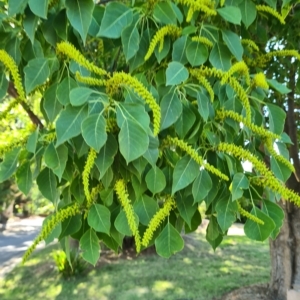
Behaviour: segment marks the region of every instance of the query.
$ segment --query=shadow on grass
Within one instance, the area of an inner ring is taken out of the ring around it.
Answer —
[[[46,300],[81,299],[85,300],[100,299],[132,300],[139,299],[178,299],[185,300],[189,299],[206,300],[219,296],[235,288],[260,282],[267,282],[269,278],[270,262],[268,244],[249,241],[246,237],[240,236],[226,238],[220,248],[214,252],[207,243],[203,234],[198,232],[185,236],[185,249],[168,259],[164,259],[153,254],[142,254],[137,257],[127,256],[120,258],[105,250],[97,267],[92,269],[83,276],[65,280],[59,276],[49,253],[59,246],[52,246],[37,253],[22,267],[18,266],[8,275],[4,281],[0,281],[0,299],[5,300],[41,299]]]

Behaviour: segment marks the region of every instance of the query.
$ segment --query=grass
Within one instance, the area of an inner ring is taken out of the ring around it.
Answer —
[[[59,247],[55,245],[49,247],[34,254],[24,267],[18,266],[0,282],[0,300],[6,300],[33,299],[54,300],[107,300],[163,299],[182,300],[192,299],[203,300],[208,300],[242,286],[258,283],[268,282],[270,270],[269,248],[267,242],[263,243],[251,241],[243,236],[232,236],[226,237],[221,246],[214,252],[206,241],[203,233],[197,232],[184,237],[185,241],[185,249],[168,259],[161,258],[153,254],[141,255],[135,259],[130,256],[121,259],[109,253],[103,255],[98,267],[89,271],[86,275],[66,280],[62,279],[55,268],[53,260],[50,255],[51,251]]]

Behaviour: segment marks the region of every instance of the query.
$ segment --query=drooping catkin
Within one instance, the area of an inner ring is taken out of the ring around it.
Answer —
[[[57,225],[65,220],[70,217],[80,213],[80,209],[79,205],[76,202],[71,205],[58,211],[51,216],[47,221],[42,228],[40,233],[39,234],[35,239],[32,244],[27,250],[24,255],[22,260],[22,264],[24,264],[35,249],[38,244],[43,240],[46,239]]]
[[[129,198],[129,195],[126,190],[126,186],[124,181],[125,180],[121,179],[116,182],[115,186],[115,190],[118,198],[125,213],[129,227],[134,237],[135,241],[136,248],[136,252],[139,253],[141,249],[141,240],[137,224],[136,223],[135,215],[133,207]]]
[[[144,247],[148,246],[152,238],[154,233],[160,225],[170,213],[172,209],[176,208],[176,204],[174,200],[171,196],[167,196],[162,208],[160,208],[152,218],[149,223],[148,227],[145,232],[141,243]]]

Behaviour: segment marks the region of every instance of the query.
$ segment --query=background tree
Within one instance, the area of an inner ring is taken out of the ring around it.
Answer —
[[[275,299],[286,299],[286,291],[292,287],[296,290],[300,291],[300,252],[299,217],[300,212],[299,207],[291,203],[280,201],[279,203],[285,213],[285,219],[279,235],[276,240],[270,242],[272,268],[270,286],[271,295]],[[286,186],[299,193],[300,164],[299,157],[299,83],[299,61],[293,57],[287,57],[283,56],[275,59],[268,65],[267,74],[281,82],[287,82],[288,89],[285,95],[273,91],[270,95],[270,99],[285,110],[287,114],[284,130],[290,137],[292,142],[288,149],[295,168],[295,172],[287,181]],[[286,23],[290,26],[283,26],[279,23],[269,22],[265,21],[264,27],[263,31],[268,38],[268,43],[265,47],[270,51],[274,51],[285,48],[294,49],[299,49],[299,34],[297,30],[299,23],[300,12],[299,11],[299,4],[291,4],[286,7],[280,7],[281,3],[274,2],[272,7],[279,9],[286,15]]]
[[[289,161],[290,151],[294,164],[298,149],[290,146],[292,141],[285,132],[285,112],[280,106],[294,95],[283,83],[290,80],[291,89],[297,72],[287,75],[283,68],[300,57],[293,44],[284,41],[286,36],[291,39],[288,25],[295,19],[296,1],[253,1],[249,0],[203,1],[182,0],[174,1],[104,1],[96,3],[91,0],[40,1],[35,0],[21,1],[0,1],[1,42],[0,58],[5,75],[1,75],[1,88],[11,96],[3,100],[9,106],[2,111],[0,119],[4,123],[12,108],[20,105],[34,125],[19,138],[1,147],[0,183],[16,173],[17,185],[27,194],[33,180],[37,182],[41,193],[55,205],[57,211],[48,218],[40,234],[24,256],[24,262],[40,240],[59,238],[67,254],[70,236],[79,240],[83,258],[94,265],[99,257],[99,239],[116,252],[121,247],[124,236],[134,236],[137,253],[154,243],[159,256],[168,257],[182,249],[184,243],[179,233],[194,231],[202,222],[197,206],[204,200],[209,221],[206,238],[214,249],[220,244],[229,227],[242,215],[248,218],[244,228],[248,238],[259,240],[276,237],[282,225],[285,211],[276,202],[282,198],[300,206],[300,196],[291,189],[285,188],[284,183],[296,169]],[[298,268],[291,268],[292,279],[285,281],[285,288],[294,285]],[[246,172],[243,167],[245,160],[252,163],[252,171]],[[32,98],[40,100],[40,113],[35,109]],[[250,213],[242,208],[251,205]],[[280,292],[278,297],[286,297]]]

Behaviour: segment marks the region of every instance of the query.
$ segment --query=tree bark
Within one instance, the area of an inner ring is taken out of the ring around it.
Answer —
[[[285,219],[279,235],[274,241],[270,240],[271,268],[271,279],[269,285],[269,289],[272,296],[270,299],[277,300],[287,300],[287,292],[290,288],[300,292],[300,209],[291,203],[281,201],[279,204],[285,212]],[[299,185],[294,176],[293,180],[292,177],[286,185],[290,188],[291,181]]]
[[[269,285],[269,290],[273,300],[287,300],[287,291],[291,289],[300,292],[300,208],[289,202],[281,201],[279,204],[285,212],[285,219],[280,233],[275,241],[270,240],[271,264],[271,279]],[[285,185],[300,195],[300,183],[298,182],[300,177],[300,169],[299,150],[297,136],[298,128],[295,107],[295,78],[296,72],[292,63],[289,75],[289,85],[292,90],[288,95],[287,106],[287,116],[285,124],[285,131],[290,137],[293,143],[289,148],[289,153],[295,168],[295,173],[289,179]]]

